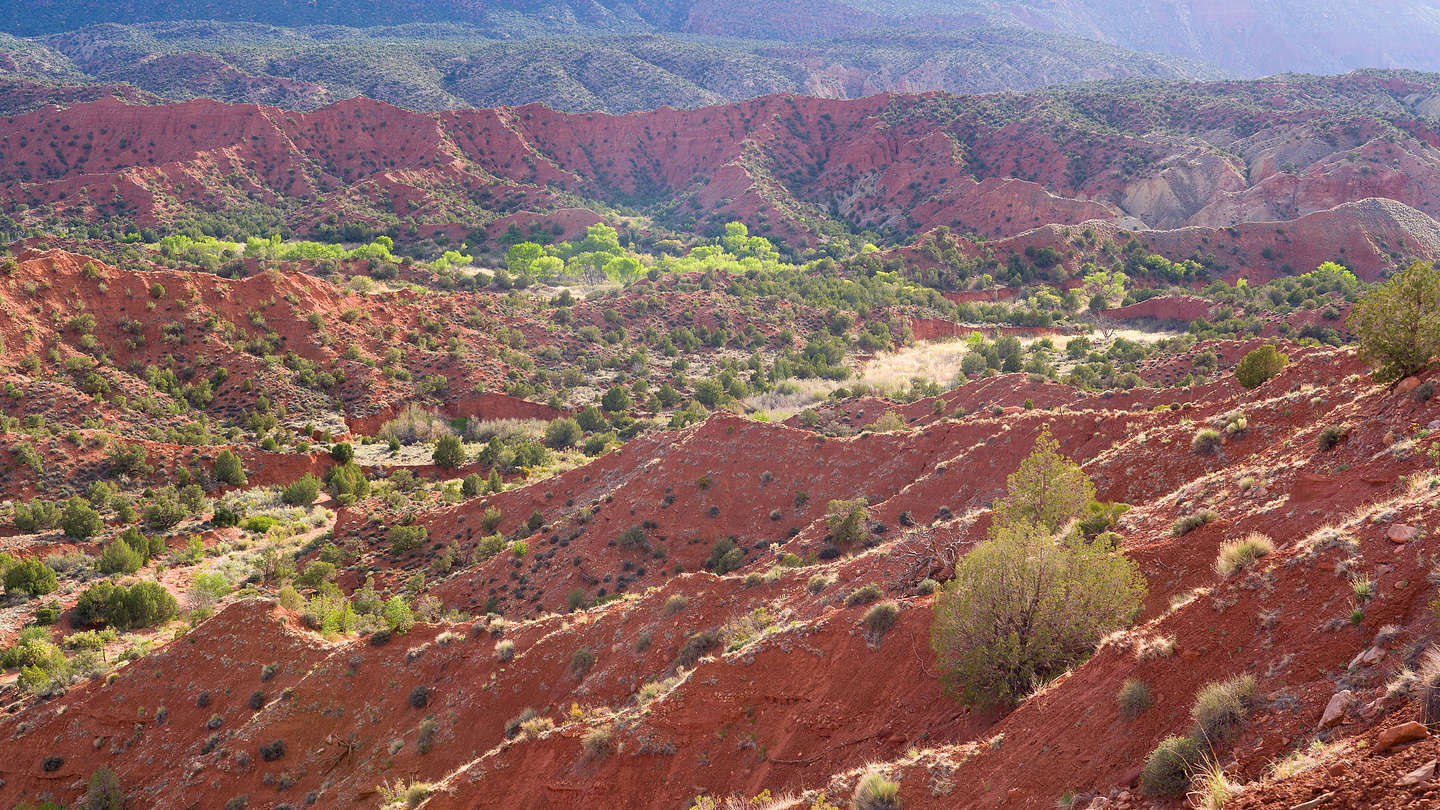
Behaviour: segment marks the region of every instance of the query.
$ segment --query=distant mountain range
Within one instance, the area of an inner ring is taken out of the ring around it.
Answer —
[[[98,4],[76,0],[0,1],[0,83],[8,88],[0,111],[15,112],[45,94],[14,91],[34,84],[127,85],[165,99],[209,98],[308,109],[360,94],[422,110],[541,102],[560,110],[624,112],[663,106],[694,107],[789,91],[825,97],[852,98],[883,91],[981,92],[1120,78],[1222,78],[1289,72],[1337,73],[1364,67],[1440,70],[1440,0],[1391,0],[1361,4],[1344,0],[915,0],[417,0],[410,2],[127,0]]]
[[[853,98],[876,93],[939,90],[958,93],[1030,88],[1088,80],[1130,78],[1216,78],[1221,71],[1175,58],[1142,54],[1064,34],[994,26],[933,33],[899,30],[857,34],[842,40],[791,42],[657,34],[558,35],[486,40],[481,29],[459,24],[424,24],[372,29],[287,29],[251,23],[173,23],[106,24],[32,40],[0,36],[0,75],[21,82],[128,85],[169,100],[204,98],[309,109],[359,95],[418,110],[517,105],[538,101],[558,110],[624,112],[667,106],[691,108],[789,91],[830,98]]]

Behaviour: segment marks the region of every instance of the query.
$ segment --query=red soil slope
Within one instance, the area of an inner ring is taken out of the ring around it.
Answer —
[[[849,102],[782,95],[700,110],[661,110],[622,116],[556,113],[539,106],[420,114],[358,99],[308,113],[207,102],[145,108],[112,99],[45,109],[7,119],[0,143],[0,199],[25,224],[70,215],[131,215],[155,224],[197,209],[212,211],[304,202],[287,215],[299,229],[324,221],[412,222],[460,234],[479,224],[496,233],[514,222],[545,222],[553,213],[574,226],[573,194],[614,205],[679,204],[667,217],[678,221],[742,219],[761,230],[809,244],[823,219],[910,232],[943,225],[997,239],[1043,227],[1101,221],[1116,229],[1158,230],[1155,242],[1174,254],[1231,250],[1230,240],[1280,242],[1293,267],[1306,267],[1346,246],[1361,273],[1387,255],[1434,252],[1440,229],[1427,212],[1440,205],[1440,130],[1405,100],[1435,95],[1434,79],[1353,74],[1345,77],[969,97],[879,96]],[[1276,240],[1274,222],[1305,221],[1300,233]],[[1218,231],[1245,223],[1266,223],[1243,238]],[[1374,198],[1390,202],[1353,209],[1338,207]]]
[[[47,792],[73,799],[96,764],[109,764],[147,807],[218,807],[243,795],[251,807],[314,802],[327,807],[374,807],[380,782],[434,782],[427,806],[684,808],[695,795],[823,790],[835,801],[850,794],[859,769],[872,761],[899,781],[905,808],[1050,807],[1067,789],[1135,805],[1128,788],[1147,752],[1166,734],[1186,731],[1190,700],[1201,684],[1245,672],[1258,678],[1258,701],[1235,737],[1216,746],[1247,807],[1290,807],[1316,777],[1261,782],[1268,762],[1312,738],[1344,740],[1408,718],[1403,698],[1385,699],[1386,681],[1435,635],[1427,581],[1440,515],[1430,482],[1429,438],[1416,430],[1440,419],[1440,404],[1369,383],[1348,351],[1290,349],[1293,362],[1279,377],[1248,393],[1230,379],[1195,388],[1087,395],[1013,376],[978,380],[943,397],[901,408],[916,425],[910,432],[828,440],[796,429],[720,417],[678,433],[649,436],[568,474],[495,496],[508,527],[538,508],[547,522],[523,559],[506,554],[448,575],[432,591],[463,610],[495,589],[512,619],[559,608],[568,589],[623,591],[627,597],[584,611],[513,622],[502,632],[515,654],[503,662],[484,623],[418,628],[378,648],[361,640],[329,642],[296,628],[292,617],[259,601],[241,602],[116,676],[6,717],[0,755],[17,766],[0,789],[0,803]],[[967,711],[941,694],[927,642],[931,597],[917,587],[985,533],[986,508],[1045,425],[1096,481],[1101,497],[1135,505],[1117,529],[1150,583],[1140,622],[1070,674],[1008,714]],[[879,546],[855,555],[771,573],[777,549],[810,559],[823,545],[826,498],[868,496]],[[1357,776],[1325,783],[1345,806],[1401,806],[1415,795],[1373,774],[1411,765],[1421,752],[1376,756],[1351,747]],[[844,595],[871,581],[901,605],[899,623],[881,638],[867,638]],[[1228,580],[1212,570],[1219,544],[1251,532],[1268,533],[1277,551]],[[479,502],[472,501],[421,516],[435,539],[478,534]],[[1193,433],[1234,410],[1245,412],[1249,427],[1210,456],[1190,451]],[[695,571],[715,539],[732,535],[750,551],[747,564],[730,577]],[[1132,722],[1119,718],[1114,693],[1128,677],[1148,682],[1155,706]],[[537,739],[506,738],[505,723],[528,706],[557,724]],[[1314,730],[1329,696],[1346,687],[1356,698],[1334,729]],[[651,553],[609,544],[623,527],[647,520]],[[1171,523],[1205,506],[1220,518],[1177,538]],[[683,655],[687,637],[723,626],[724,642]],[[1315,436],[1330,423],[1350,426],[1337,448],[1320,450]],[[612,729],[611,746],[587,752],[581,738],[601,725]],[[1169,655],[1136,656],[1141,639],[1172,637]],[[643,684],[677,674],[680,679],[637,699]],[[283,756],[266,761],[258,747],[283,739]],[[1371,595],[1357,598],[1353,576],[1372,580]],[[1394,527],[1417,527],[1408,542],[1393,541]],[[261,667],[278,663],[275,679],[261,682]],[[44,757],[64,757],[59,769],[43,771]],[[1041,409],[1006,408],[1026,396]],[[941,418],[960,407],[973,416]]]

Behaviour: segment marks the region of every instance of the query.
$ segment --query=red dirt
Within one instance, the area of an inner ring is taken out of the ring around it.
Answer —
[[[1194,388],[1091,395],[1008,376],[978,380],[945,395],[942,414],[960,406],[978,414],[956,421],[938,420],[930,401],[896,407],[919,426],[910,432],[828,440],[796,429],[721,416],[679,433],[648,436],[583,468],[487,499],[505,513],[504,529],[539,508],[548,523],[516,564],[506,554],[447,576],[431,592],[463,609],[501,584],[507,616],[528,616],[532,604],[555,610],[571,587],[621,589],[632,596],[589,611],[511,623],[515,659],[497,663],[489,635],[463,624],[442,644],[439,627],[422,626],[378,649],[361,641],[323,642],[262,601],[241,602],[103,684],[92,684],[2,721],[23,778],[6,778],[0,802],[48,791],[72,799],[95,764],[108,763],[149,807],[213,807],[244,793],[252,806],[297,800],[314,790],[322,807],[375,806],[374,785],[389,778],[440,781],[428,808],[484,806],[567,807],[601,794],[615,808],[683,808],[694,795],[816,789],[847,796],[859,767],[875,761],[898,779],[906,808],[1049,807],[1066,789],[1118,797],[1158,739],[1186,729],[1188,702],[1201,684],[1245,671],[1258,677],[1260,700],[1236,738],[1219,747],[1234,780],[1259,781],[1268,762],[1308,738],[1329,695],[1342,683],[1370,702],[1407,646],[1434,637],[1426,576],[1440,514],[1433,498],[1405,494],[1406,475],[1429,467],[1422,452],[1397,453],[1395,441],[1440,412],[1364,380],[1348,351],[1287,348],[1294,362],[1279,377],[1248,393],[1229,379]],[[1101,497],[1135,505],[1118,528],[1151,585],[1139,627],[1011,714],[966,711],[940,694],[927,644],[929,597],[914,595],[919,579],[945,573],[917,550],[970,544],[984,535],[984,510],[1044,424],[1096,481]],[[750,581],[776,559],[766,543],[805,557],[822,545],[824,500],[865,494],[872,497],[871,517],[887,527],[878,550]],[[669,694],[639,711],[633,694],[644,682],[667,675],[686,635],[723,624],[764,605],[782,623],[762,641],[707,659]],[[1355,775],[1323,786],[1387,806],[1413,795],[1386,786],[1424,752],[1419,747],[1381,757],[1357,749]],[[901,621],[873,648],[858,629],[864,608],[846,608],[836,597],[872,581],[901,603]],[[1211,569],[1219,543],[1253,531],[1268,533],[1278,550],[1247,572],[1222,581]],[[672,572],[674,564],[697,569],[714,539],[727,534],[752,547],[751,560],[734,576]],[[1190,452],[1193,431],[1235,408],[1247,413],[1250,429],[1209,457]],[[1313,790],[1318,773],[1247,788],[1240,807],[1282,807]],[[423,515],[433,538],[464,540],[484,504],[476,500]],[[1119,720],[1113,694],[1127,677],[1147,680],[1156,705],[1134,722]],[[557,722],[559,729],[535,741],[504,740],[504,722],[529,705]],[[1357,709],[1333,736],[1348,738],[1405,719],[1409,710],[1383,701],[1367,715]],[[616,710],[615,754],[587,758],[578,739],[605,715]],[[1386,623],[1400,628],[1380,664],[1347,673],[1347,664]],[[655,520],[648,533],[664,561],[608,544],[626,525]],[[1358,627],[1347,621],[1356,599],[1345,571],[1364,571],[1377,583]],[[1175,654],[1140,662],[1130,649],[1133,638],[1172,635]],[[1177,539],[1170,523],[1204,504],[1221,519]],[[1349,437],[1332,451],[1317,450],[1315,436],[1324,424],[1349,423]],[[225,718],[216,751],[198,753],[212,711]],[[1384,537],[1387,524],[1422,526],[1419,538],[1401,547]],[[427,715],[437,722],[433,749],[419,755],[413,735]],[[1305,538],[1328,525],[1353,538],[1354,547]],[[581,676],[567,671],[581,646],[595,652],[595,666]],[[285,757],[263,763],[257,745],[285,739]],[[433,688],[425,709],[410,709],[406,697],[419,684]],[[1167,614],[1171,599],[1198,587],[1212,590]],[[805,589],[817,571],[839,579],[817,595]],[[242,703],[255,688],[266,692],[264,709],[251,712]],[[43,756],[65,757],[57,772],[41,772]],[[158,750],[168,750],[176,768],[154,768]],[[275,680],[259,682],[260,667],[280,663]],[[1012,403],[1027,396],[1043,410],[1021,411]],[[674,593],[689,599],[679,611],[664,607]],[[213,695],[209,709],[194,705],[202,689]],[[792,502],[799,488],[811,496],[801,509]],[[981,408],[1008,403],[1002,418]],[[624,560],[667,572],[625,569]],[[575,702],[588,719],[567,719]],[[921,525],[904,528],[902,511]]]

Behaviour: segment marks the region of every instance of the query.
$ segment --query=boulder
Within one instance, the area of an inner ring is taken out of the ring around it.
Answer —
[[[1419,768],[1397,779],[1395,785],[1401,787],[1419,785],[1430,781],[1435,778],[1437,767],[1437,760],[1431,760]]]
[[[1386,729],[1379,734],[1376,744],[1377,750],[1386,751],[1396,746],[1409,743],[1429,737],[1429,731],[1423,724],[1415,721],[1410,721]]]
[[[1419,530],[1417,527],[1401,524],[1393,524],[1387,530],[1386,535],[1388,539],[1397,544],[1402,544],[1407,543],[1414,539],[1418,534]]]
[[[1344,713],[1345,709],[1353,697],[1353,693],[1349,690],[1342,690],[1341,692],[1335,693],[1329,701],[1322,715],[1318,728],[1325,729],[1340,725],[1344,720]]]
[[[1384,656],[1384,650],[1379,647],[1372,647],[1354,656],[1349,665],[1350,670],[1363,666],[1369,666],[1381,660]]]
[[[1395,390],[1397,394],[1407,394],[1419,386],[1422,382],[1416,377],[1412,376],[1404,379],[1397,384]]]

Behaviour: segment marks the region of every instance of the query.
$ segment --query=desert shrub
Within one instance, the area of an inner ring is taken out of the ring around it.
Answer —
[[[1137,679],[1129,679],[1123,683],[1117,695],[1117,702],[1119,706],[1121,716],[1127,720],[1131,720],[1139,716],[1154,703],[1148,685]]]
[[[401,555],[419,548],[428,537],[428,530],[422,525],[393,526],[388,533],[391,554]]]
[[[850,607],[872,604],[884,596],[882,589],[877,584],[871,583],[854,590],[845,598],[845,606]]]
[[[102,766],[94,771],[88,781],[86,791],[80,800],[77,810],[125,810],[126,805],[122,786],[115,772],[108,767]]]
[[[888,780],[880,773],[871,773],[861,778],[852,797],[852,804],[856,810],[899,810],[901,806],[898,783]]]
[[[1344,426],[1338,425],[1329,425],[1321,429],[1317,437],[1317,446],[1320,451],[1328,451],[1334,448],[1345,438],[1348,433],[1348,429]]]
[[[588,648],[582,648],[576,650],[572,655],[570,663],[570,670],[571,674],[577,677],[583,677],[593,666],[595,662],[595,654]]]
[[[4,577],[6,595],[24,594],[32,597],[46,595],[57,589],[58,582],[54,571],[41,560],[34,558],[25,558],[7,567]]]
[[[550,422],[546,427],[544,434],[544,442],[546,446],[558,450],[571,448],[577,444],[583,436],[583,432],[579,423],[574,418],[561,418]]]
[[[137,571],[144,565],[144,558],[123,539],[118,538],[104,547],[101,554],[97,560],[96,567],[103,574],[129,574]]]
[[[352,461],[337,465],[330,470],[326,477],[326,482],[330,490],[342,504],[352,503],[356,500],[366,498],[370,493],[371,485],[361,468]]]
[[[1436,386],[1435,380],[1427,380],[1413,390],[1411,395],[1414,402],[1423,404],[1428,402],[1434,397]]]
[[[1189,788],[1191,778],[1203,761],[1203,757],[1199,744],[1193,739],[1188,737],[1170,736],[1161,741],[1148,757],[1141,774],[1141,786],[1144,793],[1156,796],[1184,796]]]
[[[263,761],[268,762],[272,762],[280,759],[284,756],[286,747],[284,741],[278,739],[266,744],[262,744],[258,747],[258,751]]]
[[[933,594],[939,586],[937,581],[927,577],[916,584],[916,593],[923,596]]]
[[[74,616],[78,626],[102,624],[121,629],[148,627],[167,621],[175,616],[179,609],[177,600],[159,583],[148,581],[137,582],[128,587],[102,581],[87,588],[78,598]]]
[[[438,730],[438,726],[436,722],[433,718],[426,718],[421,724],[417,731],[417,750],[422,754],[426,754],[432,749],[435,736]]]
[[[812,594],[818,594],[825,590],[833,581],[831,578],[823,574],[816,574],[807,581],[806,590]]]
[[[1209,683],[1197,693],[1191,708],[1191,717],[1196,725],[1196,732],[1202,739],[1214,741],[1236,726],[1244,717],[1254,696],[1256,685],[1255,677],[1248,675],[1239,675],[1226,680]]]
[[[577,587],[568,592],[566,596],[566,602],[567,612],[573,612],[585,606],[588,599],[586,591],[582,588]]]
[[[1252,563],[1274,551],[1274,543],[1263,534],[1252,533],[1241,539],[1222,544],[1215,563],[1215,571],[1222,576],[1228,577],[1248,566]]]
[[[410,706],[417,709],[424,708],[428,705],[430,697],[430,688],[424,685],[418,685],[409,693],[408,700]]]
[[[150,527],[162,530],[172,528],[185,519],[189,513],[180,497],[180,493],[173,487],[166,486],[156,491],[153,497],[143,510],[143,520]]]
[[[312,474],[307,474],[281,489],[281,497],[284,503],[293,506],[309,507],[318,495],[321,488],[321,481]]]
[[[1203,428],[1196,433],[1192,441],[1192,450],[1199,454],[1212,454],[1219,450],[1221,443],[1220,433],[1212,428]]]
[[[86,499],[78,497],[72,497],[67,502],[60,519],[60,525],[66,537],[73,539],[84,540],[99,534],[103,528],[103,522],[99,515]]]
[[[527,707],[514,717],[510,718],[507,722],[505,728],[505,735],[508,739],[514,737],[519,731],[523,724],[536,717],[537,713],[534,709]]]
[[[478,473],[471,473],[462,480],[461,489],[462,496],[466,498],[471,498],[482,494],[485,488],[485,479],[481,477]]]
[[[488,560],[503,551],[506,547],[506,542],[504,537],[497,533],[482,537],[478,542],[476,548],[476,555],[478,560],[483,561]]]
[[[452,434],[447,434],[440,437],[432,454],[432,461],[438,466],[451,469],[457,468],[464,465],[466,458],[464,446],[460,438]]]
[[[1255,389],[1281,372],[1288,363],[1288,356],[1281,352],[1272,344],[1267,344],[1248,353],[1236,367],[1235,375],[1238,382],[1247,389]]]
[[[857,546],[867,539],[867,511],[868,503],[864,497],[850,500],[833,500],[828,503],[826,511],[826,523],[833,543],[838,546]]]
[[[698,632],[689,636],[681,647],[677,654],[676,661],[677,665],[684,667],[693,666],[702,657],[723,643],[723,635],[718,629],[713,629]]]
[[[1065,544],[1032,523],[998,528],[995,538],[978,546],[963,558],[952,581],[947,583],[936,598],[931,640],[942,668],[942,683],[948,691],[974,706],[1013,702],[1026,694],[1033,683],[1052,677],[1091,652],[1105,634],[1134,620],[1146,588],[1135,564],[1115,550],[1096,544]]]
[[[512,660],[515,654],[515,645],[513,641],[507,639],[497,643],[494,648],[494,652],[497,660],[503,663]]]
[[[746,550],[742,547],[737,545],[733,537],[725,537],[715,543],[705,564],[706,568],[722,576],[743,566],[746,556]]]
[[[28,504],[21,502],[15,503],[13,522],[16,529],[22,533],[34,533],[53,529],[59,524],[61,510],[57,505],[43,502],[37,497]]]
[[[866,613],[862,620],[867,636],[873,640],[877,640],[886,634],[894,625],[898,619],[899,605],[893,601],[887,601],[873,605]]]
[[[608,756],[614,749],[614,742],[615,730],[613,725],[606,724],[589,729],[582,738],[582,747],[586,756],[592,759],[599,759]]]
[[[481,525],[485,532],[495,532],[502,521],[503,516],[499,509],[493,506],[489,506],[481,515]]]
[[[1432,357],[1440,353],[1440,270],[1427,263],[1417,261],[1393,274],[1388,281],[1371,288],[1356,305],[1349,318],[1348,327],[1359,337],[1361,358],[1373,365],[1375,378],[1382,382],[1390,382],[1415,373],[1425,368]]]
[[[520,730],[526,739],[537,739],[555,728],[555,724],[552,718],[536,716],[524,721],[520,725]]]
[[[1219,514],[1209,509],[1202,509],[1177,519],[1172,526],[1172,534],[1177,537],[1184,535],[1219,518]]]
[[[662,612],[666,615],[673,615],[683,611],[689,606],[689,599],[683,594],[676,593],[671,595],[666,601]]]
[[[214,477],[218,482],[233,486],[244,486],[247,482],[247,477],[242,464],[238,456],[227,448],[219,453],[214,464]]]

